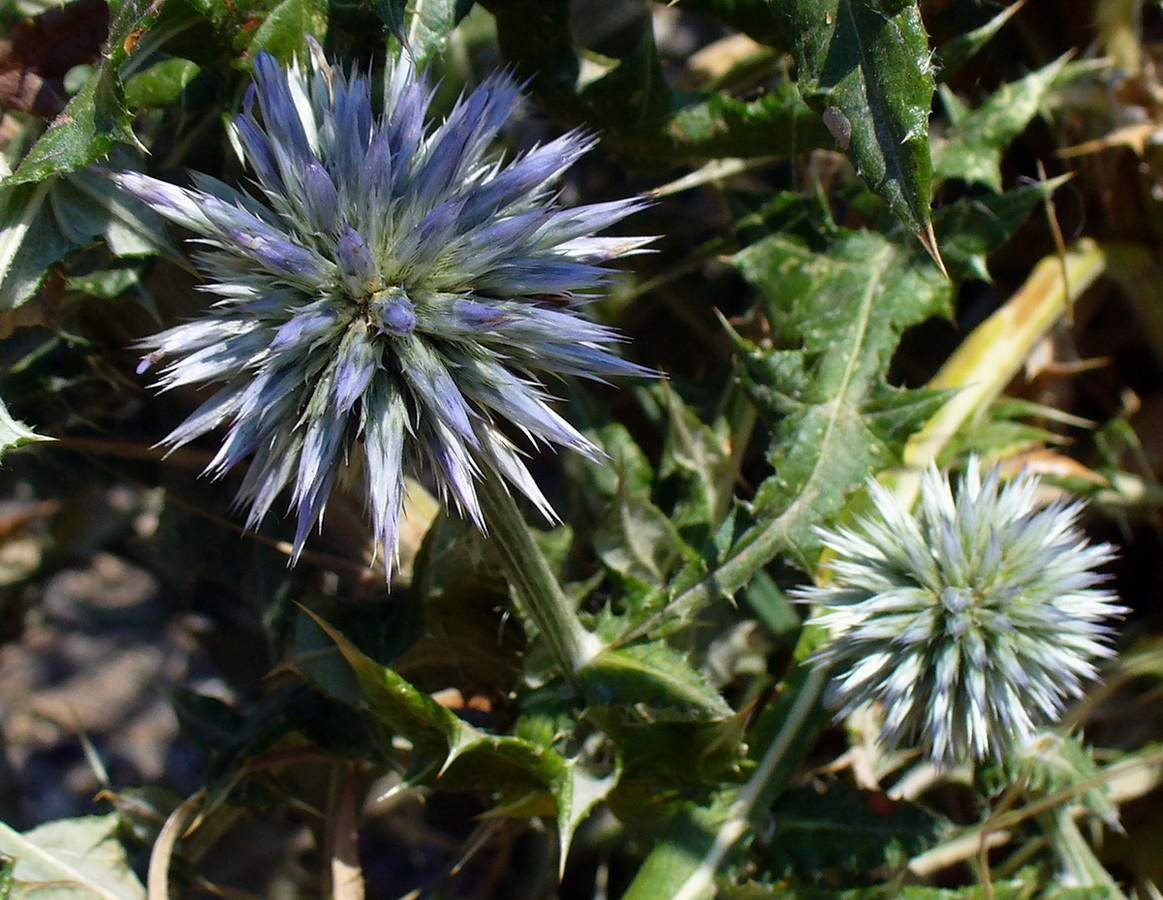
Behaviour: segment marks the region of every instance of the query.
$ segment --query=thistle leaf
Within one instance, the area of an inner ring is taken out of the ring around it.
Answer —
[[[969,183],[982,184],[997,192],[1001,191],[1001,155],[1017,135],[1024,131],[1034,117],[1045,111],[1046,105],[1058,86],[1086,71],[1081,66],[1067,66],[1068,56],[1063,56],[1039,70],[1017,81],[1005,84],[973,111],[961,111],[959,101],[953,100],[947,104],[952,122],[949,130],[933,145],[933,172],[938,179],[956,178]]]
[[[29,443],[51,440],[51,438],[38,434],[22,422],[13,418],[4,404],[0,401],[0,456],[10,450]]]
[[[776,234],[738,253],[733,261],[768,300],[768,318],[780,346],[801,346],[795,350],[779,350],[734,336],[747,386],[774,430],[768,458],[775,472],[758,489],[753,510],[759,523],[742,537],[733,553],[741,553],[761,537],[769,549],[791,553],[807,566],[818,542],[811,527],[840,509],[846,492],[897,455],[904,440],[925,418],[935,403],[928,393],[892,389],[883,378],[902,330],[948,308],[952,286],[932,265],[919,263],[917,254],[873,233],[850,233],[819,254]]]
[[[90,164],[105,154],[116,142],[138,143],[130,126],[130,116],[124,101],[124,92],[119,72],[122,65],[133,51],[141,37],[157,19],[165,0],[124,0],[111,23],[106,53],[97,69],[26,155],[14,173],[0,183],[4,187],[42,180],[52,175],[74,170]]]
[[[421,67],[444,52],[453,29],[472,7],[472,0],[415,0],[406,5],[410,15],[406,27],[407,43],[416,62]]]
[[[0,822],[0,888],[5,888],[3,896],[12,900],[30,900],[35,897],[56,897],[95,900],[144,900],[147,893],[130,867],[126,853],[117,836],[120,825],[119,815],[111,815],[59,820],[48,823],[22,834]]]
[[[891,211],[916,235],[928,234],[931,172],[928,137],[928,120],[934,85],[927,38],[916,2],[903,0],[780,0],[773,4],[787,25],[798,67],[798,85],[808,103],[825,117],[840,147],[875,193],[887,202]]]
[[[305,50],[305,36],[323,37],[327,29],[328,15],[328,0],[282,0],[265,15],[260,26],[255,30],[250,45],[250,53],[265,51],[282,60],[289,61]]]

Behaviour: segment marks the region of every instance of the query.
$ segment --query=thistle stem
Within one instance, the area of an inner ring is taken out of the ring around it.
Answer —
[[[532,623],[547,643],[567,679],[576,686],[579,682],[578,674],[603,648],[602,642],[581,624],[573,605],[565,595],[540,548],[535,541],[516,502],[499,478],[494,476],[482,479],[477,488],[489,534],[500,555],[513,592],[517,611],[526,624]]]

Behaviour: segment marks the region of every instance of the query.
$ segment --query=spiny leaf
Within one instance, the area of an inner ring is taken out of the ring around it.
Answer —
[[[131,128],[119,71],[143,35],[157,19],[165,0],[124,0],[111,23],[106,54],[95,71],[21,162],[15,172],[1,183],[6,187],[45,179],[51,175],[78,169],[99,159],[117,142],[138,143]]]
[[[393,731],[409,739],[425,758],[417,761],[427,769],[417,773],[418,780],[436,780],[444,789],[490,791],[500,793],[500,812],[516,813],[518,803],[528,815],[541,810],[537,802],[528,795],[531,790],[546,790],[552,798],[558,828],[563,863],[575,830],[598,803],[618,784],[620,767],[600,775],[593,774],[576,759],[567,759],[548,747],[519,737],[489,734],[469,725],[388,668],[373,661],[321,619],[308,613],[336,644],[354,670],[370,712]]]
[[[428,695],[418,690],[391,669],[381,665],[366,655],[321,618],[308,611],[309,615],[334,642],[355,673],[365,702],[372,714],[394,732],[406,738],[431,761],[445,764],[452,755],[460,753],[479,733]]]
[[[1001,29],[1025,4],[1027,0],[1016,0],[984,24],[977,28],[959,35],[941,47],[938,54],[941,65],[938,73],[941,80],[946,81],[993,38]]]
[[[720,421],[713,427],[701,421],[696,413],[672,390],[664,390],[669,423],[658,475],[663,480],[670,478],[681,484],[680,495],[673,514],[674,525],[683,532],[693,526],[714,527],[721,523],[732,496],[735,474],[729,436],[724,422]]]
[[[1064,176],[1050,181],[1023,184],[1018,188],[999,194],[991,194],[981,198],[969,197],[938,210],[934,218],[934,228],[938,235],[950,276],[956,282],[966,278],[991,281],[987,266],[987,257],[1008,240],[1026,220],[1032,211],[1069,178]]]
[[[489,734],[462,720],[427,694],[417,689],[395,671],[374,661],[318,616],[305,611],[333,641],[356,675],[363,698],[371,714],[393,732],[409,740],[418,754],[412,765],[418,779],[428,781],[437,780],[447,789],[502,791],[511,797],[539,788],[553,792],[568,789],[571,777],[569,761],[550,748],[514,736]]]
[[[918,236],[928,232],[931,170],[928,139],[928,120],[934,86],[928,43],[917,4],[908,0],[775,0],[773,5],[785,21],[793,43],[800,89],[812,107],[839,125],[844,139],[837,141],[872,190],[886,201],[894,215]]]
[[[678,96],[670,93],[650,35],[645,33],[636,47],[618,66],[579,95],[577,85],[582,62],[572,44],[568,0],[483,0],[482,4],[494,15],[502,53],[530,83],[530,89],[544,106],[571,125],[583,123],[601,133],[606,144],[630,164],[653,168],[701,158],[766,156],[820,146],[830,139],[818,115],[805,105],[795,85],[783,82],[757,99],[745,101],[719,94]],[[755,12],[775,22],[769,9]]]
[[[753,881],[746,884],[727,888],[720,896],[725,900],[885,900],[885,887],[881,885],[843,890],[795,882],[779,881],[771,885]],[[991,882],[987,889],[979,884],[961,888],[940,888],[917,885],[901,886],[893,890],[893,900],[1024,900],[1034,895],[1033,888],[1026,878]]]
[[[655,43],[652,29],[647,22],[640,32],[637,45],[611,71],[589,84],[582,93],[580,98],[591,114],[619,131],[635,130],[649,127],[665,119],[673,108],[673,94],[667,81]]]
[[[52,440],[52,439],[38,434],[23,423],[13,418],[4,404],[0,401],[0,457],[9,450],[33,442]]]
[[[559,845],[559,878],[563,878],[570,845],[578,827],[599,803],[606,799],[616,787],[621,775],[621,766],[601,777],[590,774],[577,760],[569,760],[565,773],[554,783],[554,791],[557,807],[557,818]]]
[[[881,880],[889,876],[911,857],[928,849],[936,843],[941,821],[913,804],[892,802],[883,794],[857,790],[842,784],[834,784],[823,790],[812,787],[794,789],[783,795],[772,809],[776,829],[759,864],[764,880],[802,879],[809,882],[856,886]]]
[[[1066,65],[1069,57],[1065,55],[1041,69],[1017,81],[1005,84],[973,111],[964,112],[959,101],[946,91],[941,90],[951,121],[950,128],[940,141],[934,141],[934,174],[940,178],[956,178],[966,182],[983,184],[995,191],[1001,191],[1000,163],[1002,154],[1009,145],[1044,108],[1057,87],[1086,70],[1082,67]]]
[[[738,253],[733,261],[766,298],[774,343],[800,349],[780,350],[734,336],[749,390],[771,418],[773,433],[769,457],[774,473],[758,489],[754,504],[758,524],[742,537],[734,553],[746,552],[758,539],[766,549],[793,553],[805,566],[817,543],[812,526],[842,508],[845,493],[896,456],[904,440],[932,407],[931,396],[888,388],[883,378],[902,330],[948,308],[952,286],[931,266],[920,264],[914,252],[873,233],[850,233],[820,254],[776,234]]]
[[[184,90],[201,71],[200,66],[188,60],[176,58],[161,61],[134,75],[125,82],[125,94],[127,106],[135,109],[142,107],[162,107],[178,102]]]
[[[22,835],[0,821],[0,854],[16,861],[6,877],[12,887],[3,895],[12,900],[30,900],[42,898],[73,898],[83,900],[144,900],[146,893],[130,866],[124,849],[117,838],[119,823],[117,814],[50,821]]]
[[[690,665],[685,656],[659,640],[617,648],[606,648],[581,671],[582,683],[591,706],[635,706],[648,721],[705,721],[724,720],[732,715],[732,710],[717,691]]]
[[[670,518],[646,498],[639,496],[622,496],[611,504],[606,518],[594,535],[594,545],[599,557],[608,568],[622,577],[646,587],[663,585],[674,568],[689,551]]]

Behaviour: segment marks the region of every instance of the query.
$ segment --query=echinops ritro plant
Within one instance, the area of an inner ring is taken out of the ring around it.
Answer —
[[[554,185],[593,140],[573,131],[505,162],[491,146],[523,100],[507,75],[495,75],[458,101],[441,124],[427,123],[431,93],[405,52],[386,69],[382,110],[374,113],[369,79],[332,67],[312,43],[309,66],[285,69],[266,53],[255,58],[255,82],[231,128],[234,141],[257,179],[258,197],[200,175],[191,190],[131,171],[112,176],[122,188],[195,234],[206,249],[196,260],[216,301],[202,317],[148,338],[145,367],[164,357],[158,386],[215,385],[217,390],[165,439],[174,448],[225,425],[225,438],[208,471],[217,476],[251,456],[238,499],[249,506],[248,526],[258,524],[286,488],[298,521],[295,556],[320,520],[338,473],[352,454],[362,461],[363,480],[379,546],[392,558],[396,553],[406,472],[429,472],[442,495],[483,526],[477,483],[483,478],[502,478],[552,518],[553,512],[505,430],[595,456],[596,448],[553,409],[539,375],[615,376],[649,374],[609,352],[619,334],[575,311],[607,279],[602,263],[641,247],[648,239],[593,236],[644,205],[638,197],[562,209]]]
[[[1082,504],[1055,503],[1040,508],[1036,502],[1037,477],[1024,473],[1004,484],[995,468],[983,475],[977,458],[971,458],[957,488],[933,466],[923,475],[918,511],[912,514],[891,491],[873,481],[868,484],[872,510],[849,527],[819,531],[830,554],[828,583],[799,590],[796,596],[822,610],[815,620],[829,635],[813,659],[832,673],[826,699],[843,716],[871,703],[879,707],[883,720],[881,739],[887,749],[918,745],[941,767],[1003,755],[1030,740],[1040,725],[1060,717],[1065,700],[1082,694],[1082,683],[1096,676],[1095,660],[1111,656],[1111,629],[1102,623],[1123,611],[1094,568],[1112,559],[1109,545],[1089,545],[1076,525]]]

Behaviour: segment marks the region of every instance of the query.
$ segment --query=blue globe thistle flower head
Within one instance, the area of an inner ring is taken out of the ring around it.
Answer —
[[[877,704],[883,717],[881,740],[887,749],[918,745],[941,767],[995,757],[1028,743],[1041,725],[1059,718],[1066,700],[1081,695],[1083,682],[1096,677],[1096,660],[1111,656],[1111,630],[1104,621],[1125,611],[1112,593],[1099,587],[1104,578],[1093,570],[1113,558],[1109,545],[1089,545],[1077,526],[1081,503],[1037,505],[1038,478],[1025,473],[1003,484],[996,468],[983,475],[978,460],[972,457],[957,488],[933,466],[923,475],[918,510],[914,515],[888,490],[874,482],[868,484],[873,510],[850,527],[818,531],[831,554],[829,584],[797,590],[797,599],[814,604],[821,611],[816,620],[830,635],[812,659],[832,673],[825,700],[843,717],[868,704]]]
[[[406,472],[430,472],[441,494],[483,527],[476,486],[482,478],[501,478],[552,519],[554,513],[503,428],[595,458],[600,452],[556,411],[538,377],[544,374],[589,377],[654,374],[611,353],[619,333],[583,317],[575,308],[599,290],[610,274],[601,264],[642,247],[649,239],[593,236],[646,204],[639,197],[562,209],[554,189],[566,169],[594,143],[575,130],[505,162],[490,147],[523,100],[510,77],[496,74],[458,101],[441,124],[426,121],[432,95],[406,54],[387,66],[382,112],[374,112],[368,79],[331,67],[313,43],[309,66],[285,69],[266,53],[255,59],[255,78],[231,134],[257,179],[258,197],[197,174],[193,190],[130,171],[112,176],[121,187],[190,232],[207,248],[196,260],[216,301],[204,316],[148,338],[142,370],[166,358],[157,386],[212,385],[218,389],[164,440],[174,449],[223,425],[226,437],[207,471],[217,477],[250,456],[238,501],[249,505],[248,528],[259,523],[286,488],[299,521],[293,549],[297,558],[350,454],[360,460],[376,537],[390,559],[396,554]]]

